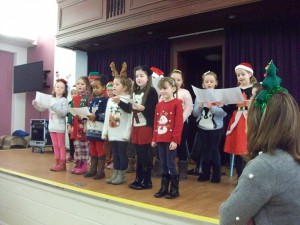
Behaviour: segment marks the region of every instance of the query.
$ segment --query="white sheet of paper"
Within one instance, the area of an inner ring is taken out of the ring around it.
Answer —
[[[135,104],[135,103],[134,99],[129,98],[122,96],[119,97],[122,99],[127,103]]]
[[[88,115],[92,114],[90,113],[88,107],[82,107],[80,108],[70,108],[68,109],[70,113],[74,116],[78,116],[77,115],[81,117],[82,118],[87,118],[87,114]]]
[[[152,78],[152,85],[156,90],[159,96],[160,92],[160,88],[159,90],[158,85],[159,81],[164,77],[159,77],[155,78]]]
[[[35,99],[38,103],[39,104],[46,108],[49,108],[51,103],[52,96],[48,94],[45,94],[40,92],[36,92],[36,96]]]
[[[223,104],[235,104],[243,102],[245,100],[243,96],[239,87],[223,89],[201,89],[194,86],[192,86],[194,92],[198,100],[201,102],[211,103],[216,102],[220,102]]]

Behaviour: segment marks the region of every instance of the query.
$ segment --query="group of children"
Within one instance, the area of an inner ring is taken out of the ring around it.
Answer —
[[[151,172],[153,161],[153,148],[157,149],[162,171],[160,190],[153,196],[158,198],[163,197],[170,199],[179,197],[179,180],[186,179],[188,164],[188,152],[186,148],[187,120],[191,114],[196,117],[199,130],[202,172],[198,178],[200,182],[209,180],[213,183],[219,183],[221,179],[221,168],[219,146],[223,125],[223,118],[228,114],[232,114],[228,128],[224,151],[236,155],[236,169],[239,177],[245,164],[242,155],[247,154],[247,144],[245,130],[245,118],[254,80],[252,66],[246,63],[242,63],[235,68],[238,83],[245,99],[243,103],[236,105],[223,105],[219,103],[210,103],[202,102],[196,99],[194,105],[190,93],[183,88],[184,78],[181,70],[174,70],[169,77],[162,77],[158,82],[159,94],[152,85],[152,70],[146,66],[139,66],[134,69],[134,80],[129,79],[123,69],[120,74],[116,73],[112,84],[108,82],[106,76],[98,73],[91,73],[88,77],[84,76],[79,78],[76,83],[76,89],[72,93],[72,100],[68,106],[67,97],[67,81],[58,78],[54,87],[53,96],[49,110],[49,127],[55,155],[55,164],[51,167],[52,171],[66,171],[65,126],[65,119],[69,107],[88,107],[90,114],[85,118],[68,114],[67,128],[74,151],[72,158],[75,164],[72,173],[96,179],[100,179],[105,177],[106,148],[112,149],[113,163],[113,172],[111,177],[105,180],[109,184],[121,184],[126,182],[126,171],[128,164],[127,148],[129,143],[133,146],[136,152],[136,179],[128,185],[133,190],[152,189]],[[218,83],[217,75],[213,72],[209,71],[202,75],[202,87],[208,89],[214,89]],[[46,110],[34,100],[33,105],[39,110]],[[108,84],[113,85],[113,92],[106,89]],[[178,173],[176,168],[175,159],[178,155]],[[88,169],[88,162],[89,156],[91,160]]]

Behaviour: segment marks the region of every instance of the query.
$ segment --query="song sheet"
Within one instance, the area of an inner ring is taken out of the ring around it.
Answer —
[[[201,89],[196,87],[192,85],[193,90],[197,98],[200,102],[204,102],[208,103],[219,102],[223,104],[234,104],[241,103],[245,100],[243,96],[239,87],[222,89]]]

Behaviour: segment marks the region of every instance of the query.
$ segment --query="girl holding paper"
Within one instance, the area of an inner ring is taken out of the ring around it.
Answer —
[[[66,170],[66,158],[65,137],[65,130],[66,124],[65,119],[67,112],[68,107],[67,92],[67,81],[63,79],[57,79],[53,91],[49,109],[49,129],[55,157],[55,164],[49,169],[52,171],[62,171]],[[37,101],[33,99],[32,105],[39,111],[45,111],[47,108]]]
[[[86,138],[86,134],[85,129],[86,120],[85,120],[79,116],[74,116],[70,115],[68,118],[68,131],[71,135],[71,137],[74,141],[75,154],[74,155],[75,165],[71,172],[75,174],[84,174],[87,170],[87,162],[89,155],[89,144]],[[91,86],[89,81],[86,76],[82,76],[77,80],[76,84],[76,88],[78,92],[78,95],[74,97],[71,103],[70,107],[77,108],[84,107],[88,107],[89,103],[90,94]]]
[[[249,100],[251,99],[252,91],[252,84],[256,83],[256,79],[253,75],[253,68],[251,64],[244,62],[235,67],[235,71],[238,83],[245,100],[244,102],[234,105],[229,105],[224,108],[228,114],[232,114],[228,126],[226,134],[226,138],[224,148],[224,152],[235,155],[235,165],[238,178],[239,178],[246,164],[245,159],[244,161],[243,156],[247,154],[247,149],[246,126],[246,117],[248,110]]]
[[[221,166],[219,149],[219,145],[221,137],[223,125],[223,118],[227,115],[225,111],[220,107],[213,103],[206,103],[200,102],[200,100],[196,98],[193,111],[193,115],[197,118],[197,123],[199,135],[198,137],[200,140],[199,146],[201,154],[202,172],[198,177],[198,181],[202,182],[210,180],[212,184],[213,183],[220,183],[221,177]],[[208,71],[202,75],[202,84],[205,89],[214,89],[218,83],[217,76],[213,71]],[[200,161],[196,163],[200,166]],[[212,176],[211,173],[211,167],[212,169]]]

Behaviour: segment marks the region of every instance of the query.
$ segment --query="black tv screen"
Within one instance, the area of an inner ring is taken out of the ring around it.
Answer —
[[[18,93],[35,91],[39,91],[43,89],[44,74],[43,69],[43,61],[39,61],[39,62],[30,63],[21,65],[14,66],[14,72],[13,93]]]

